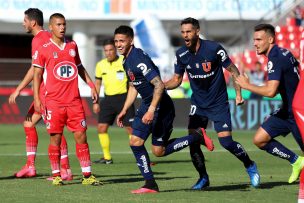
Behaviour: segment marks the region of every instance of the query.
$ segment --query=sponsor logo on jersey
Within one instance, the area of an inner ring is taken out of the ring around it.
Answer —
[[[268,73],[273,73],[274,72],[273,68],[273,64],[272,61],[269,61],[267,65],[267,69]]]
[[[46,122],[46,128],[49,129],[51,128],[51,124],[48,122]]]
[[[211,72],[207,74],[199,75],[194,75],[190,73],[189,74],[190,78],[199,79],[197,78],[201,79],[204,78],[202,79],[207,78],[208,78],[214,75],[215,74],[214,71]]]
[[[227,59],[227,55],[225,51],[221,49],[221,50],[218,51],[217,54],[220,55],[221,59],[222,63],[223,62]]]
[[[69,52],[70,56],[75,57],[76,55],[76,53],[74,49],[70,49]]]
[[[207,73],[208,72],[210,72],[211,68],[211,62],[206,62],[202,63],[203,70]]]
[[[143,63],[141,63],[137,65],[137,69],[138,67],[142,72],[142,73],[144,76],[148,74],[151,70],[152,69],[148,69],[147,65]]]
[[[54,76],[59,80],[66,81],[70,81],[76,78],[78,74],[78,70],[77,66],[73,63],[68,61],[64,61],[59,63],[54,67],[53,72]]]

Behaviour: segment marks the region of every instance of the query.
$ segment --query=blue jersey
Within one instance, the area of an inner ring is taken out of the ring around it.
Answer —
[[[175,70],[175,74],[183,75],[186,70],[190,83],[191,88],[193,92],[191,99],[191,103],[200,108],[204,109],[216,107],[220,105],[227,104],[228,98],[224,76],[222,67],[226,68],[232,63],[227,53],[223,47],[219,44],[212,41],[199,39],[200,41],[200,46],[197,53],[193,53],[185,46],[181,47],[176,53]]]
[[[282,98],[283,103],[281,108],[280,113],[284,117],[289,118],[293,118],[292,107],[292,101],[299,81],[298,66],[299,64],[290,51],[289,51],[276,45],[270,50],[270,52],[268,55],[268,62],[267,66],[268,74],[268,80],[276,80],[280,82],[278,90]]]
[[[158,67],[156,66],[148,55],[140,49],[133,47],[127,58],[124,60],[123,65],[129,81],[131,82],[138,92],[146,105],[150,105],[151,102],[153,97],[154,87],[150,82],[151,80],[157,76],[160,76],[160,73]]]

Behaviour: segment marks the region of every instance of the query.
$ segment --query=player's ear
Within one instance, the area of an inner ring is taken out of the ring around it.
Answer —
[[[196,34],[198,37],[200,33],[200,29],[196,29]]]
[[[130,38],[131,42],[130,44],[133,46],[134,44],[134,38]]]
[[[270,36],[269,35],[268,41],[270,44],[274,44],[275,42],[275,41],[274,37]]]

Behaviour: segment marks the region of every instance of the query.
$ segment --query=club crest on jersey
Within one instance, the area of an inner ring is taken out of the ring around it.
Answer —
[[[77,66],[73,63],[68,61],[64,61],[60,63],[59,63],[54,67],[53,72],[54,76],[59,80],[66,81],[70,81],[76,78],[78,74],[78,70]]]
[[[199,69],[199,65],[200,64],[196,63],[196,68]]]
[[[211,62],[206,62],[202,63],[203,70],[207,73],[208,72],[210,72],[211,68]]]
[[[53,59],[58,58],[58,56],[57,52],[53,52],[53,56],[55,58]]]
[[[134,81],[135,79],[135,77],[132,71],[128,70],[128,72],[127,72],[129,77],[131,81]]]
[[[76,53],[74,49],[70,49],[69,52],[70,56],[75,57],[76,55]]]

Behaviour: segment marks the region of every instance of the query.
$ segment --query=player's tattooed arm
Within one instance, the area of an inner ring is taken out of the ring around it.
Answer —
[[[235,65],[236,64],[232,63],[226,68],[231,74],[233,83],[236,93],[236,105],[240,105],[244,103],[244,101],[241,95],[241,89],[240,84],[239,86],[236,82],[236,78],[240,75],[240,73],[238,69]]]
[[[150,106],[151,108],[150,110],[152,111],[154,106],[154,108],[156,108],[161,98],[165,88],[165,86],[160,77],[158,76],[155,77],[149,82],[154,85],[154,89],[153,98]]]

